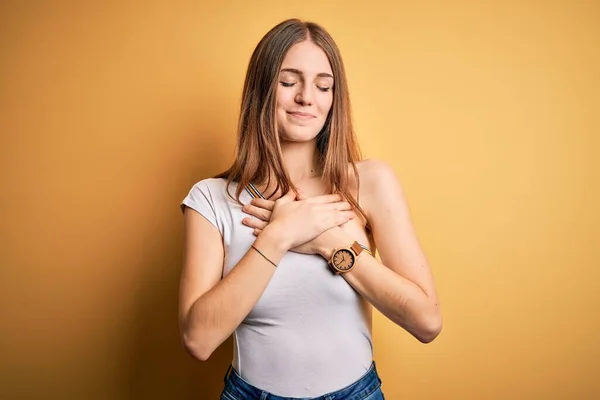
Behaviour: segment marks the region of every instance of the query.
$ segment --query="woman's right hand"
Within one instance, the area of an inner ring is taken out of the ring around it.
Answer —
[[[344,201],[342,196],[338,194],[331,194],[308,198],[297,199],[297,194],[291,191],[275,201],[268,225],[264,229],[280,240],[289,250],[312,240],[324,232],[336,226],[341,225],[356,217],[349,202]]]

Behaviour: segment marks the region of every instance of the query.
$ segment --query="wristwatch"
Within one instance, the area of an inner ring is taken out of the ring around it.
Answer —
[[[334,249],[331,258],[328,263],[333,270],[336,274],[342,274],[352,270],[358,258],[363,251],[363,247],[359,243],[355,241],[351,246],[337,249]]]

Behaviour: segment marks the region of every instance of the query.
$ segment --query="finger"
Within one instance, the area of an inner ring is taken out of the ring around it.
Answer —
[[[243,224],[249,227],[256,229],[263,229],[267,226],[267,222],[259,220],[260,219],[250,218],[244,218],[242,221]]]
[[[272,211],[275,203],[275,201],[257,198],[251,201],[251,204],[257,207],[271,211]]]
[[[299,200],[305,200],[309,198],[304,194],[304,192],[299,189],[297,189],[297,194],[296,198]]]
[[[339,194],[329,194],[327,195],[323,195],[315,197],[308,199],[308,201],[315,203],[321,203],[323,204],[328,203],[339,202],[345,199]]]
[[[253,233],[256,237],[257,236],[262,232],[262,229],[254,229]]]
[[[342,225],[346,223],[355,217],[355,213],[351,211],[340,211],[332,214],[327,218],[326,218],[324,222],[325,226],[325,230],[330,229],[334,227]]]
[[[338,225],[344,224],[345,223],[355,218],[356,214],[352,211],[340,211],[337,218]]]
[[[329,210],[342,211],[349,211],[353,209],[352,205],[348,202],[344,201],[340,201],[340,202],[331,203],[327,203],[322,205],[325,209]]]
[[[248,204],[243,206],[242,210],[246,213],[251,215],[261,220],[266,221],[270,221],[271,213],[271,211],[261,208],[255,206],[250,204]]]
[[[296,196],[296,194],[294,191],[290,190],[284,195],[277,200],[276,199],[276,203],[287,203],[295,200]]]

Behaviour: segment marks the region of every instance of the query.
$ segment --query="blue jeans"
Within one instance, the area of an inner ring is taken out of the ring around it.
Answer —
[[[302,398],[304,400],[385,400],[384,396],[381,390],[381,380],[378,375],[376,369],[374,361],[370,368],[359,380],[348,386],[337,391],[313,398]],[[224,378],[225,386],[220,398],[222,400],[297,400],[301,398],[280,397],[262,390],[251,385],[242,379],[238,372],[230,366],[227,371]]]

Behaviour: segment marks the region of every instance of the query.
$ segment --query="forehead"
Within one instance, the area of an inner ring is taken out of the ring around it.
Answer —
[[[284,58],[282,65],[282,68],[290,68],[297,69],[308,75],[316,75],[322,73],[326,73],[333,74],[328,58],[323,50],[311,41],[303,41],[292,46],[289,50]]]

